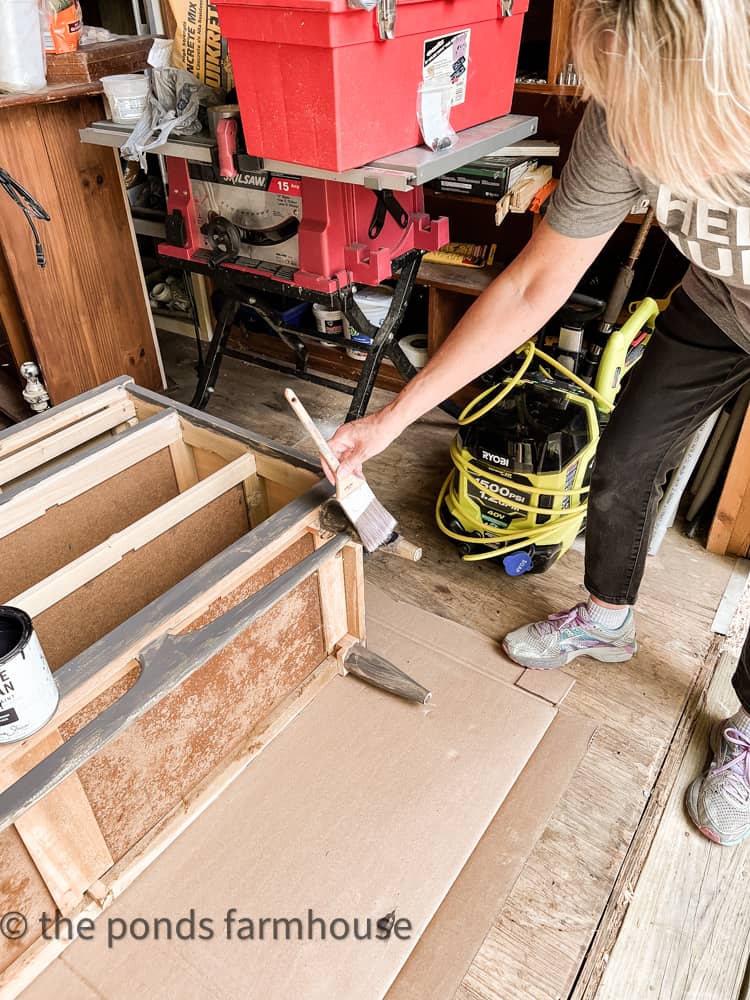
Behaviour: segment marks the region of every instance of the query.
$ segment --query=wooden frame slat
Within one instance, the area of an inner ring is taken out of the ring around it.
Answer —
[[[65,428],[48,435],[34,443],[33,446],[25,447],[0,460],[0,487],[13,481],[54,459],[134,418],[136,414],[134,405],[127,394],[123,394],[121,399]]]
[[[63,914],[70,914],[79,904],[83,893],[105,872],[112,867],[113,861],[82,785],[77,775],[71,775],[42,801],[19,817],[15,826],[50,893]],[[36,747],[34,753],[37,763],[63,744],[60,734],[56,729]]]
[[[112,536],[108,540],[66,565],[11,601],[13,605],[21,608],[34,618],[69,594],[95,578],[121,560],[125,554],[146,544],[244,480],[255,472],[255,460],[249,452],[168,502]]]
[[[174,445],[181,439],[181,428],[177,414],[171,410],[165,411],[72,458],[65,465],[56,467],[45,475],[25,481],[0,496],[0,539],[42,516],[50,508],[67,502],[161,450]]]

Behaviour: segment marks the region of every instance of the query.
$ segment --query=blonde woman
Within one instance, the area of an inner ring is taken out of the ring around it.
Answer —
[[[340,428],[331,441],[347,472],[360,472],[364,461],[383,450],[414,420],[505,357],[543,326],[564,302],[632,206],[645,195],[655,208],[657,221],[691,264],[684,281],[661,319],[643,362],[637,367],[603,435],[591,486],[586,541],[586,603],[508,634],[503,644],[508,655],[524,666],[545,669],[559,668],[582,654],[609,663],[627,660],[637,651],[634,605],[643,573],[647,545],[662,484],[687,437],[750,378],[750,0],[578,0],[571,34],[576,67],[585,81],[589,102],[548,214],[527,247],[474,304],[424,370],[383,410]],[[712,767],[689,787],[686,800],[690,817],[705,835],[719,844],[732,845],[750,835],[750,644],[747,640],[733,681],[741,707],[712,732]]]

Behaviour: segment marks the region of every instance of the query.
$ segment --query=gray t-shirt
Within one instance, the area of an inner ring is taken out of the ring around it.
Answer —
[[[654,184],[625,162],[613,148],[608,136],[605,114],[601,106],[591,102],[585,112],[575,137],[571,154],[562,172],[560,183],[553,195],[546,219],[553,229],[562,235],[579,239],[600,235],[618,226],[637,202],[647,199],[654,208],[657,222],[692,265],[683,281],[684,292],[736,343],[750,353],[750,207],[721,205],[702,199],[686,198],[662,185]]]

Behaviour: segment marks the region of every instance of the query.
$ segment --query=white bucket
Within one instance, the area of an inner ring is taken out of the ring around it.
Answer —
[[[43,727],[55,713],[59,698],[58,689],[28,615],[20,609],[8,606],[0,606],[0,744],[23,740]]]
[[[344,330],[344,317],[340,310],[327,310],[322,304],[316,303],[313,306],[313,311],[318,331],[322,334],[331,337],[342,337]]]
[[[365,287],[355,292],[354,298],[363,313],[370,323],[377,327],[381,326],[389,309],[393,296],[392,290],[381,287]],[[349,343],[346,348],[346,353],[355,360],[367,360],[367,348],[372,340],[360,333],[344,318],[344,337]]]
[[[148,77],[143,74],[121,74],[102,77],[101,80],[110,109],[112,121],[121,124],[135,124],[139,119],[147,106],[150,83]]]
[[[421,369],[427,364],[428,358],[428,345],[427,336],[423,334],[413,334],[405,337],[399,341],[400,347],[411,363],[417,369]]]

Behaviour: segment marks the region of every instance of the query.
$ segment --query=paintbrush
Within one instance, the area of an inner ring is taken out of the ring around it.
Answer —
[[[292,389],[286,388],[285,397],[303,426],[315,443],[319,451],[336,479],[336,497],[342,509],[357,531],[366,550],[373,551],[391,539],[396,527],[396,521],[377,499],[364,479],[354,475],[342,479],[338,478],[337,473],[340,462]]]

